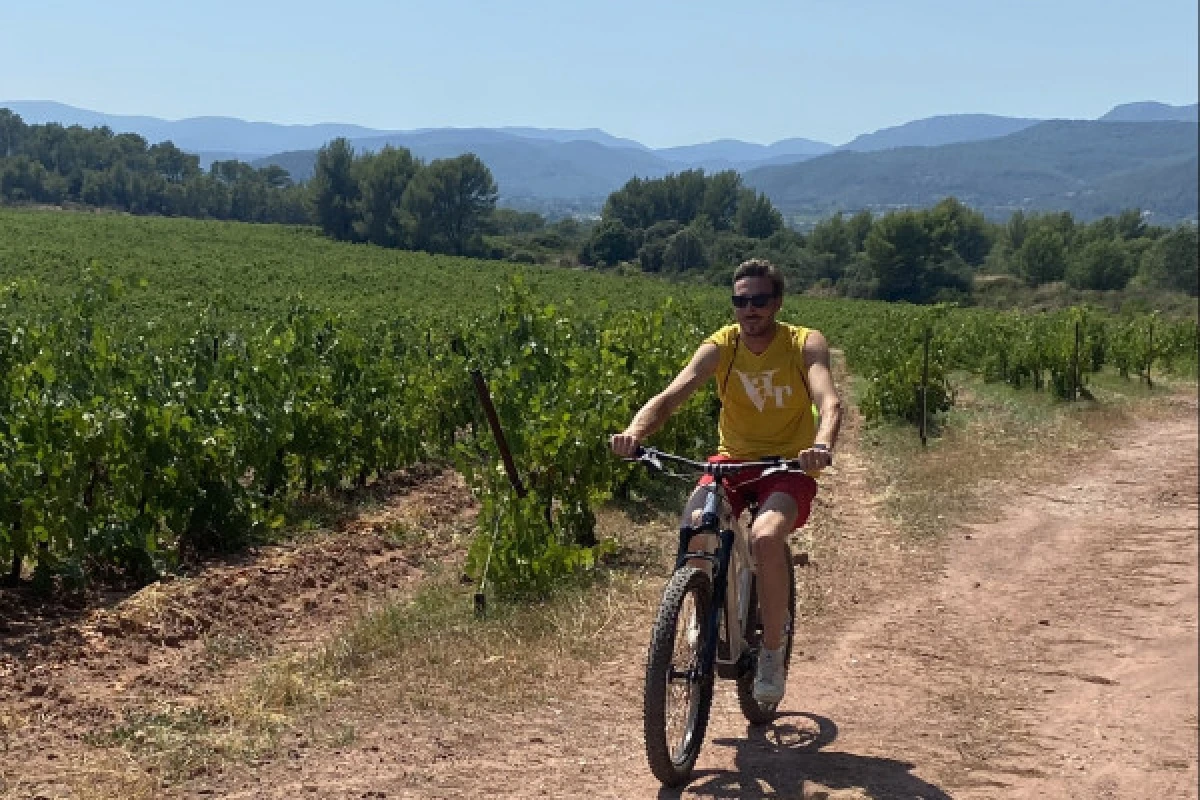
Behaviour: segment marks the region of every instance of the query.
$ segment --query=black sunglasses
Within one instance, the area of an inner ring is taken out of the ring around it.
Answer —
[[[751,295],[733,295],[731,299],[733,304],[736,308],[744,308],[749,304],[756,308],[765,308],[776,296],[772,293],[760,293]]]

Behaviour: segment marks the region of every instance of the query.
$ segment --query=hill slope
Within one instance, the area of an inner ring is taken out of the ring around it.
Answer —
[[[1126,122],[1050,121],[998,139],[933,147],[914,147],[868,153],[842,151],[799,164],[751,170],[745,174],[746,183],[766,193],[784,211],[826,214],[836,210],[877,209],[930,205],[949,195],[995,216],[1017,209],[1068,210],[1088,218],[1139,205],[1165,222],[1197,217],[1197,124],[1182,122]]]
[[[1196,122],[1198,118],[1198,104],[1176,106],[1155,102],[1138,102],[1120,105],[1114,108],[1099,119],[1105,121],[1127,121],[1136,122],[1159,121],[1187,121]]]
[[[953,143],[975,141],[1005,136],[1035,125],[1040,120],[1008,117],[983,114],[960,114],[929,117],[861,135],[839,149],[866,152],[913,146],[937,146]]]

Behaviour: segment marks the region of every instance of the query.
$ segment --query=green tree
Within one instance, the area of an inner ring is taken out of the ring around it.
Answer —
[[[847,223],[847,230],[855,252],[862,252],[864,248],[866,239],[869,234],[874,221],[871,211],[863,210],[853,215]]]
[[[271,164],[258,170],[267,186],[273,189],[283,189],[295,185],[288,171],[284,168],[278,165]]]
[[[1014,256],[1015,265],[1018,273],[1028,285],[1033,286],[1063,279],[1066,269],[1066,248],[1061,236],[1057,231],[1048,227],[1038,227],[1032,233],[1025,237],[1023,243]]]
[[[404,196],[402,207],[411,216],[410,227],[414,242],[421,249],[464,255],[482,250],[482,233],[495,206],[498,191],[489,169],[475,154],[465,154],[456,158],[436,160],[418,172],[410,182]]]
[[[632,259],[636,255],[639,245],[637,236],[619,219],[612,218],[602,220],[593,231],[581,252],[580,259],[584,264],[614,266],[620,262]]]
[[[840,266],[846,264],[856,249],[855,244],[847,227],[841,212],[837,212],[832,216],[818,222],[808,234],[807,243],[809,250],[816,254],[829,257]]]
[[[1063,239],[1065,245],[1070,250],[1075,246],[1079,233],[1079,228],[1070,212],[1065,211],[1043,215],[1037,218],[1037,224],[1048,226],[1057,231]]]
[[[197,156],[183,152],[170,142],[163,142],[152,146],[148,151],[153,160],[155,169],[168,183],[179,184],[200,174],[199,161]]]
[[[721,231],[727,230],[734,226],[737,212],[741,201],[742,183],[740,175],[732,169],[716,173],[708,178],[700,210],[709,219],[716,230]]]
[[[1111,290],[1124,288],[1131,276],[1129,259],[1125,248],[1115,239],[1098,239],[1088,243],[1082,250],[1069,260],[1065,275],[1067,283],[1075,288],[1084,289]]]
[[[871,281],[879,298],[886,300],[905,300],[920,302],[930,295],[925,279],[933,243],[918,212],[905,211],[889,213],[877,221],[866,241],[865,248],[871,273]]]
[[[1019,210],[1011,214],[1003,230],[1003,241],[1009,251],[1015,253],[1021,249],[1029,232],[1029,222],[1023,211]]]
[[[533,233],[541,231],[546,228],[546,220],[541,214],[530,211],[520,211],[509,208],[496,208],[492,214],[488,232],[500,235],[507,235]]]
[[[733,227],[738,234],[759,239],[766,239],[784,227],[782,215],[774,207],[766,195],[745,188],[740,193]]]
[[[663,254],[663,264],[665,270],[680,271],[705,268],[708,264],[707,251],[700,233],[688,226],[673,235],[667,240]]]
[[[1152,287],[1185,292],[1195,297],[1198,293],[1198,281],[1200,277],[1200,264],[1198,260],[1198,250],[1200,243],[1196,227],[1187,224],[1181,225],[1159,238],[1142,257],[1139,274],[1143,282]]]
[[[932,237],[942,246],[953,250],[966,264],[976,267],[982,265],[992,247],[992,240],[989,228],[982,214],[967,207],[955,198],[950,197],[943,200],[927,212],[928,224]]]
[[[46,184],[48,173],[41,163],[25,155],[7,159],[0,167],[0,195],[9,200],[19,202],[45,202],[47,198]]]
[[[621,188],[608,196],[601,219],[617,219],[632,231],[644,230],[656,223],[671,220],[686,226],[703,215],[715,230],[722,231],[732,228],[742,194],[741,179],[735,172],[727,171],[708,177],[699,168],[651,180],[636,178],[631,179]]]
[[[359,213],[360,191],[355,171],[355,155],[347,139],[339,137],[318,150],[312,185],[312,194],[317,222],[326,234],[340,240],[351,240],[355,238],[355,226]]]
[[[1119,237],[1126,240],[1140,238],[1147,235],[1149,228],[1140,209],[1126,209],[1119,214],[1115,222],[1116,232]]]
[[[407,226],[402,206],[405,191],[421,165],[407,149],[385,146],[379,153],[365,156],[356,163],[360,193],[358,218],[355,222],[355,231],[358,238],[384,247],[399,247],[404,245]]]
[[[296,204],[304,197],[304,190],[284,192],[291,184],[286,171],[274,166],[262,171],[236,161],[215,162],[209,173],[200,170],[198,157],[181,151],[170,141],[152,145],[136,133],[115,135],[108,127],[61,126],[56,124],[25,126],[17,115],[0,109],[0,159],[7,163],[0,170],[6,177],[4,199],[54,202],[72,201],[118,208],[131,212],[268,221],[309,222],[312,214]]]
[[[684,171],[676,175],[668,175],[661,184],[665,194],[663,212],[666,218],[673,219],[683,224],[689,224],[702,211],[708,187],[708,182],[702,169]]]
[[[622,188],[610,194],[606,201],[602,214],[602,220],[618,220],[626,229],[633,230],[645,228],[657,221],[655,210],[652,206],[650,185],[656,182],[641,179],[635,176],[628,181]]]
[[[28,129],[21,117],[7,108],[2,108],[0,112],[0,158],[8,158],[20,152],[24,138]]]
[[[855,283],[871,285],[880,299],[928,302],[948,292],[962,295],[970,291],[965,262],[946,241],[945,230],[936,217],[923,212],[903,211],[887,214],[876,222],[867,238],[865,249],[870,277],[865,282],[860,275]]]
[[[683,225],[673,220],[666,220],[655,223],[646,230],[642,238],[642,243],[637,253],[637,257],[642,270],[648,272],[660,272],[664,267],[664,258],[668,240],[682,229]]]

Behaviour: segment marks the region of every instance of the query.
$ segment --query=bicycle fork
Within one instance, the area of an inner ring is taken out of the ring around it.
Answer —
[[[701,651],[699,661],[689,677],[694,683],[706,679],[713,670],[716,658],[720,619],[725,607],[728,582],[728,574],[735,537],[734,531],[729,529],[717,531],[718,545],[715,554],[707,551],[691,552],[689,547],[691,538],[699,534],[712,534],[717,528],[715,511],[710,521],[707,505],[701,526],[681,526],[679,546],[676,563],[676,570],[692,559],[703,559],[714,565],[712,603],[707,619],[701,621],[704,628],[704,646]]]

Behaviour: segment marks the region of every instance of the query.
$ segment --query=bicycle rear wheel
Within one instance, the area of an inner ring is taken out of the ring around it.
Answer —
[[[751,584],[750,599],[751,614],[746,637],[748,656],[745,660],[744,669],[740,671],[737,680],[737,690],[739,705],[743,714],[750,723],[757,725],[766,724],[774,718],[778,707],[778,703],[766,704],[760,703],[754,698],[753,689],[759,653],[762,645],[762,625],[758,604],[757,575]],[[785,653],[785,675],[792,655],[796,609],[795,567],[789,551],[787,562],[789,592],[788,611],[791,622],[785,631],[784,641]]]
[[[714,679],[710,664],[707,669],[701,663],[708,620],[712,610],[712,588],[710,578],[701,570],[684,566],[674,572],[665,589],[653,628],[647,661],[644,697],[644,728],[646,752],[651,771],[665,786],[679,786],[689,779],[700,751],[710,714]]]

